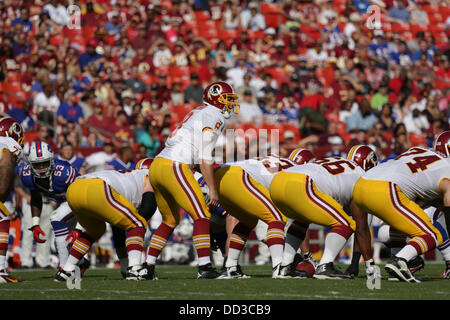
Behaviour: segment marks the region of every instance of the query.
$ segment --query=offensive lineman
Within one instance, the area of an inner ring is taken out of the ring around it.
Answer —
[[[225,272],[219,277],[223,279],[238,278],[246,278],[238,266],[239,256],[245,245],[250,232],[254,229],[259,219],[265,222],[268,226],[266,242],[271,254],[273,272],[272,276],[276,277],[282,260],[285,234],[286,218],[271,201],[268,188],[275,174],[296,164],[302,164],[310,161],[315,157],[309,150],[300,148],[293,151],[288,159],[272,155],[266,157],[226,163],[216,170],[215,175],[220,202],[227,212],[240,221],[234,228],[231,235],[227,258],[225,264]]]
[[[152,236],[147,257],[147,264],[153,266],[156,260],[180,219],[179,212],[180,206],[190,215],[194,222],[193,231],[193,241],[198,257],[198,271],[197,278],[217,278],[220,274],[212,267],[210,259],[210,218],[211,214],[208,206],[215,207],[219,206],[219,198],[214,179],[212,152],[218,138],[224,131],[226,120],[230,118],[231,113],[239,113],[238,96],[227,82],[218,81],[212,83],[205,88],[203,96],[204,105],[189,112],[184,119],[167,140],[165,147],[155,158],[150,169],[150,182],[155,191],[155,195],[162,218],[162,223]],[[209,189],[209,201],[207,205],[200,187],[191,170],[194,165],[199,165],[202,174]]]
[[[151,159],[143,159],[139,165],[140,169],[121,171],[105,170],[91,173],[78,177],[69,187],[67,191],[67,200],[80,224],[86,231],[81,233],[72,246],[69,257],[63,268],[58,271],[56,278],[61,282],[71,278],[79,261],[89,250],[94,242],[98,240],[105,232],[107,222],[127,232],[125,243],[128,254],[128,266],[126,276],[126,280],[155,280],[154,267],[141,263],[141,258],[147,222],[156,210],[156,203],[148,177],[148,170]]]
[[[357,145],[350,150],[348,159],[333,157],[317,160],[301,166],[294,166],[279,173],[274,177],[270,186],[270,193],[273,201],[282,212],[297,222],[297,233],[288,234],[286,240],[285,251],[290,249],[291,254],[284,254],[279,276],[289,276],[295,268],[293,264],[295,252],[303,239],[309,224],[314,223],[325,226],[331,229],[326,238],[324,252],[314,275],[317,279],[345,279],[352,278],[334,267],[333,262],[347,240],[354,232],[365,241],[361,251],[366,261],[367,273],[372,275],[376,272],[373,261],[369,261],[370,255],[370,236],[367,224],[367,217],[354,204],[351,197],[354,184],[364,172],[377,164],[376,155],[370,147],[362,145]],[[348,205],[351,209],[353,220],[344,210]]]
[[[443,241],[442,235],[422,208],[431,205],[442,209],[446,217],[447,225],[450,212],[450,154],[450,130],[440,134],[435,140],[433,149],[421,147],[413,147],[393,160],[387,162],[369,171],[358,180],[353,191],[353,197],[360,208],[375,215],[384,221],[397,231],[402,233],[411,238],[403,248],[391,258],[385,267],[390,276],[406,282],[421,282],[411,272],[407,266],[407,262],[420,255],[441,245]]]
[[[6,268],[6,255],[8,247],[10,220],[10,213],[4,204],[13,188],[13,184],[15,175],[14,170],[18,162],[21,155],[24,143],[23,130],[20,124],[8,116],[0,119],[0,283],[16,283],[20,281],[9,274]]]

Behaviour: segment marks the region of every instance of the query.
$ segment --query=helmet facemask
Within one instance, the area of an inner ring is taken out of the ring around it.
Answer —
[[[240,109],[240,105],[238,103],[239,96],[237,94],[233,93],[222,93],[217,100],[220,103],[224,106],[222,110],[224,117],[228,119],[231,115],[231,113],[239,114]]]
[[[53,173],[55,167],[53,158],[49,159],[46,159],[34,161],[27,161],[29,162],[32,174],[37,178],[46,178],[50,177]]]

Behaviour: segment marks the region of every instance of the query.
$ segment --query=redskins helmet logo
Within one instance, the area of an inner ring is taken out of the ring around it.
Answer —
[[[222,92],[223,91],[222,86],[218,84],[215,84],[210,88],[208,93],[210,97],[213,96],[219,96]]]
[[[16,122],[15,124],[14,122],[10,129],[10,133],[13,133],[19,136],[22,135],[22,129],[20,125]]]

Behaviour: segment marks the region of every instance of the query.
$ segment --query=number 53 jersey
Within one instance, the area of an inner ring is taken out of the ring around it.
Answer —
[[[362,177],[367,180],[377,180],[388,181],[396,184],[409,199],[413,201],[421,200],[428,202],[440,198],[440,184],[445,179],[450,179],[450,158],[446,158],[442,155],[431,149],[420,147],[413,147],[393,160],[383,163],[366,172]]]

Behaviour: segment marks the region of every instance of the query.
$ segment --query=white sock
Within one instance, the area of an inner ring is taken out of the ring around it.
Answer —
[[[331,262],[333,262],[340,251],[344,246],[347,241],[347,239],[340,235],[334,232],[330,232],[327,236],[325,242],[325,246],[323,254],[321,259],[319,265],[324,264]]]
[[[282,260],[282,265],[285,266],[290,264],[294,261],[295,255],[300,245],[303,240],[289,233],[286,234],[284,249]]]
[[[157,258],[153,256],[149,255],[147,255],[146,262],[149,265],[155,265],[156,261]]]
[[[6,270],[6,256],[4,255],[0,255],[0,270]]]
[[[123,257],[125,258],[121,258],[119,259],[120,271],[121,273],[125,273],[127,272],[128,262],[128,257]]]
[[[241,251],[233,248],[229,248],[228,250],[228,254],[226,262],[225,267],[227,267],[237,266]]]
[[[60,266],[64,266],[69,256],[69,250],[67,246],[67,243],[65,239],[67,235],[63,235],[65,236],[61,236],[55,237],[55,241],[56,247],[58,253],[59,263]]]
[[[396,254],[394,255],[400,258],[402,258],[408,261],[412,259],[418,255],[418,253],[416,249],[411,245],[408,244]]]
[[[280,264],[282,262],[283,258],[283,248],[284,246],[280,244],[274,244],[269,247],[270,252],[272,261],[272,266],[273,268]]]
[[[440,251],[445,261],[450,261],[450,240],[446,240],[439,248]],[[442,247],[445,247],[443,250]]]
[[[211,263],[210,257],[208,256],[204,257],[199,257],[198,260],[198,266],[202,266],[207,264],[210,263]]]
[[[141,259],[141,251],[139,250],[130,250],[128,253],[128,266],[131,267],[138,265],[140,265]]]
[[[79,262],[79,259],[76,258],[71,255],[70,254],[63,268],[66,271],[70,271],[68,272],[74,271]]]

